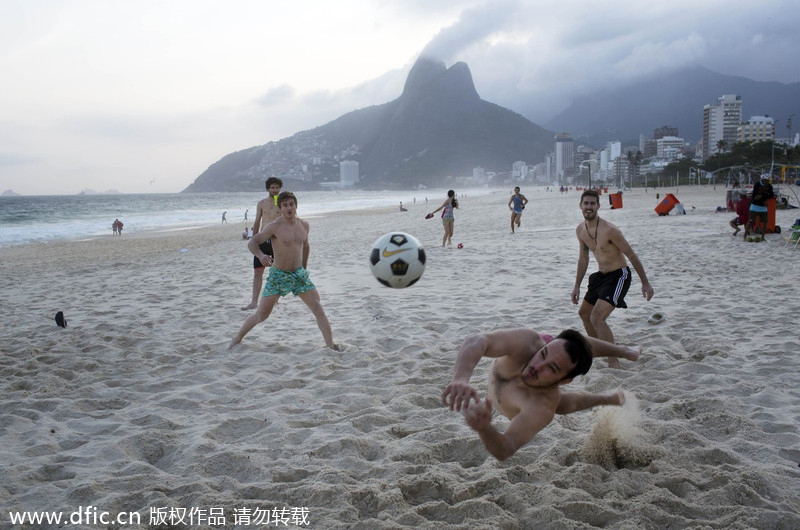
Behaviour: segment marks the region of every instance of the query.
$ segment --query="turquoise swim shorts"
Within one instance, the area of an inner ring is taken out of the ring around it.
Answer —
[[[270,266],[269,273],[262,292],[262,296],[274,296],[272,295],[286,296],[291,292],[296,296],[315,289],[315,285],[310,280],[308,271],[305,268],[301,267],[294,271],[286,271]]]

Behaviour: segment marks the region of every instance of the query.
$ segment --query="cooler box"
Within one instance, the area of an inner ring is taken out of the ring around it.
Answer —
[[[616,193],[609,194],[609,198],[612,209],[621,209],[623,206],[622,193],[618,192]]]
[[[767,208],[767,225],[765,233],[775,233],[776,219],[776,198],[772,198],[768,199],[766,204]],[[760,229],[760,222],[756,220],[753,226],[754,231],[758,232]]]
[[[776,203],[777,199],[773,197],[773,198],[768,199],[767,204],[768,213],[767,228],[767,233],[775,233],[776,223]]]
[[[671,210],[681,202],[672,193],[667,193],[664,199],[659,203],[655,209],[656,213],[660,216],[668,215]]]
[[[773,198],[767,200],[767,234],[775,234],[775,204],[777,201],[774,196]],[[755,224],[761,224],[757,221],[753,225],[753,229],[755,229]]]

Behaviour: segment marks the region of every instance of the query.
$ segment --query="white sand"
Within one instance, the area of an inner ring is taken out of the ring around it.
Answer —
[[[619,226],[643,262],[657,295],[650,303],[641,298],[637,276],[628,295],[629,309],[615,311],[609,321],[619,343],[644,345],[642,360],[612,371],[602,362],[568,388],[600,392],[623,388],[630,398],[624,408],[607,407],[557,418],[527,446],[502,464],[491,457],[460,415],[441,406],[440,394],[450,379],[456,351],[468,333],[522,325],[550,333],[581,325],[570,298],[577,258],[578,195],[522,189],[531,200],[517,235],[510,235],[507,191],[463,200],[456,217],[454,242],[463,242],[465,249],[441,249],[441,221],[423,219],[444,197],[407,204],[409,212],[348,213],[311,219],[311,272],[343,353],[327,351],[309,310],[294,296],[281,301],[267,323],[256,327],[234,351],[227,344],[247,315],[238,308],[249,300],[252,261],[236,225],[189,231],[3,249],[0,264],[0,528],[10,528],[9,511],[71,511],[90,505],[111,513],[139,511],[146,529],[151,508],[223,509],[230,529],[237,509],[307,508],[308,528],[742,528],[800,528],[800,288],[800,252],[783,248],[783,236],[773,234],[766,243],[744,243],[726,224],[734,215],[712,211],[724,202],[724,189],[670,188],[688,208],[688,216],[657,217],[655,191],[624,193],[624,209],[611,211],[604,195],[601,215]],[[372,241],[391,229],[416,234],[428,251],[427,272],[417,285],[401,291],[382,287],[368,274],[367,259]],[[484,394],[489,361],[481,361],[472,382]],[[788,227],[800,210],[778,211],[778,224]],[[56,328],[52,315],[63,309],[70,327]],[[658,326],[646,322],[657,311],[666,317]]]

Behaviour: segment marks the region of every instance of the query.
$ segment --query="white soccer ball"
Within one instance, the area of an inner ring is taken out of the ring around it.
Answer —
[[[370,266],[372,273],[381,284],[394,288],[404,288],[412,285],[419,280],[425,269],[426,256],[423,246],[415,237],[403,232],[390,232],[377,239],[373,245],[370,255]]]

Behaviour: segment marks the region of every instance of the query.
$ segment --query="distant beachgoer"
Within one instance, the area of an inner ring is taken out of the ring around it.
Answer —
[[[514,187],[514,191],[508,203],[508,207],[511,212],[511,233],[515,234],[515,225],[520,228],[521,220],[521,216],[526,204],[529,202],[527,198],[520,193],[520,187]]]
[[[267,179],[265,183],[266,190],[268,191],[268,197],[261,200],[257,203],[257,212],[252,230],[252,238],[256,234],[261,231],[262,227],[278,218],[281,214],[277,204],[277,199],[283,184],[281,179],[273,176]],[[240,309],[245,310],[255,309],[258,305],[260,295],[263,281],[263,275],[265,268],[264,264],[259,260],[257,256],[254,256],[252,261],[253,267],[253,274],[251,302]],[[271,258],[273,257],[273,249],[269,239],[260,245],[260,251]]]
[[[453,210],[459,208],[457,199],[456,199],[454,190],[449,190],[447,193],[447,199],[443,202],[441,206],[429,214],[430,216],[443,209],[442,220],[444,230],[444,234],[442,242],[442,248],[446,244],[452,247],[452,243],[451,239],[454,232],[454,219]]]
[[[401,200],[400,205],[400,211],[403,212],[407,211],[407,209],[403,207],[403,204]]]
[[[579,205],[585,220],[576,227],[576,235],[579,242],[579,256],[575,284],[571,296],[572,303],[578,305],[581,284],[589,264],[589,251],[591,250],[597,262],[599,271],[590,275],[587,291],[578,312],[588,335],[614,344],[614,336],[606,320],[615,308],[627,308],[624,298],[630,286],[631,280],[631,272],[626,259],[630,260],[642,283],[641,292],[648,301],[653,297],[654,291],[649,282],[641,262],[619,229],[614,225],[598,216],[596,211],[600,208],[599,193],[594,190],[587,190],[582,193]],[[609,358],[609,367],[619,368],[618,359]]]
[[[245,227],[242,232],[242,239],[245,240],[249,239],[249,231],[247,227]]]
[[[117,227],[118,235],[121,236],[123,229],[123,222],[117,220]]]
[[[755,227],[756,220],[760,221],[761,237],[763,240],[765,235],[768,221],[768,214],[767,201],[775,196],[773,188],[770,182],[772,176],[766,173],[761,175],[760,181],[755,184],[752,191],[752,197],[749,209],[749,218],[748,222],[745,226],[744,241],[749,236]]]
[[[297,198],[290,192],[281,192],[278,198],[280,217],[266,225],[248,244],[248,248],[265,266],[270,264],[270,273],[265,284],[262,295],[255,313],[248,317],[230,344],[230,348],[240,343],[246,334],[257,324],[267,319],[280,298],[290,293],[300,297],[314,315],[327,347],[336,350],[342,349],[333,342],[331,327],[320,301],[319,293],[309,277],[307,266],[310,249],[308,238],[309,230],[309,223],[296,216]],[[268,240],[273,241],[274,259],[260,250],[259,246]]]
[[[554,337],[525,328],[498,330],[468,337],[458,352],[452,379],[442,394],[442,402],[452,410],[463,411],[467,424],[478,433],[486,449],[498,460],[505,460],[526,444],[554,419],[555,414],[567,414],[603,405],[624,405],[625,396],[622,391],[605,394],[592,394],[581,392],[561,392],[560,386],[569,383],[575,376],[587,373],[591,367],[593,358],[604,356],[615,360],[619,357],[633,361],[638,360],[642,348],[622,346],[585,336],[575,330],[566,330]],[[476,391],[470,384],[470,377],[482,357],[495,358],[490,372],[487,396],[482,404]],[[491,425],[492,407],[511,420],[504,432],[500,432]]]
[[[112,227],[113,235],[118,235],[118,225],[119,221],[118,219],[114,219],[116,220],[112,223]]]
[[[220,221],[224,224],[227,223],[226,217],[227,211],[224,211],[222,215],[222,221]]]
[[[249,210],[246,210],[244,214],[244,221],[247,222],[248,218],[248,214]]]
[[[737,190],[736,194],[740,197],[736,203],[736,209],[737,217],[731,220],[729,224],[736,231],[731,235],[736,236],[740,230],[739,225],[744,225],[746,226],[749,220],[749,215],[750,201],[745,190]]]

